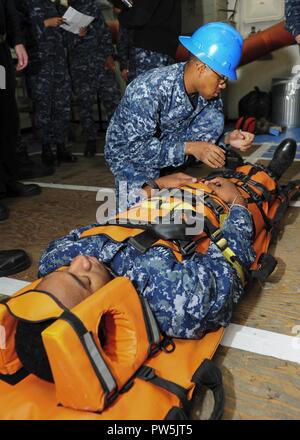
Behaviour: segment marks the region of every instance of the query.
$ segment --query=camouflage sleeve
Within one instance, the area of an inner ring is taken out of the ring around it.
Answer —
[[[249,268],[252,263],[255,259],[255,253],[252,246],[254,230],[252,216],[248,209],[240,205],[235,205],[231,207],[230,213],[222,228],[223,235],[227,240],[230,247],[245,266],[245,267]]]
[[[106,58],[110,55],[114,57],[115,55],[115,51],[112,40],[112,35],[110,30],[108,26],[105,21],[104,17],[102,13],[99,5],[97,5],[97,13],[94,21],[92,25],[96,29],[99,48],[103,55],[105,59]]]
[[[179,166],[183,164],[185,160],[184,147],[184,141],[170,142],[167,138],[161,140],[157,138],[157,128],[159,121],[160,103],[155,91],[145,86],[143,82],[139,80],[139,87],[131,87],[135,84],[135,80],[127,88],[121,104],[117,109],[111,121],[107,134],[105,152],[106,158],[112,169],[124,168],[124,164],[129,162],[138,166],[141,164],[148,166],[154,169],[159,169],[170,166]],[[130,121],[127,119],[130,114]]]
[[[298,0],[285,0],[285,6],[286,26],[287,30],[292,33],[295,37],[300,34],[300,4]]]
[[[97,247],[99,240],[91,240],[91,238],[84,240],[80,240],[80,235],[85,231],[97,225],[91,225],[72,230],[69,234],[51,241],[50,243],[41,256],[39,264],[39,276],[44,276],[62,266],[67,265],[78,255],[85,255],[89,251],[86,255],[91,255],[90,252],[91,246]]]
[[[43,42],[47,41],[48,34],[51,37],[53,33],[53,28],[45,28],[44,23],[45,20],[54,16],[48,16],[45,11],[41,6],[41,2],[36,0],[26,0],[27,12],[33,27],[35,36],[38,42]]]

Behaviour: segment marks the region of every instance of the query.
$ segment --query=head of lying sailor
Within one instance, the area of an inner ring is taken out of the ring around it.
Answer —
[[[66,308],[71,309],[109,282],[112,278],[111,274],[105,266],[94,257],[81,255],[77,255],[72,261],[70,265],[65,271],[56,271],[46,276],[38,286],[38,290],[49,292],[59,300]]]
[[[48,292],[60,302],[66,309],[71,309],[108,283],[112,278],[110,271],[100,262],[94,257],[78,255],[64,271],[56,271],[44,277],[36,288],[41,291]],[[41,334],[55,320],[48,320],[41,323],[31,323],[19,321],[17,328],[15,340],[16,344],[16,351],[25,369],[29,372],[45,380],[52,382],[53,378],[51,370],[45,349],[43,345]],[[100,324],[99,329],[99,338],[104,343],[104,328]]]

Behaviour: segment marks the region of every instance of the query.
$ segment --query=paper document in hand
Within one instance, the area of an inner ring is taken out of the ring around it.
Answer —
[[[70,6],[64,15],[63,18],[65,20],[66,24],[61,25],[60,27],[66,30],[75,34],[79,34],[81,28],[89,26],[91,24],[95,17],[90,16],[83,14],[75,9],[71,7]]]

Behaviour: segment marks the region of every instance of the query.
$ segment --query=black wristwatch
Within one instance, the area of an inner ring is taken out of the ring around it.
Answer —
[[[159,191],[160,187],[158,185],[155,181],[156,180],[149,178],[151,179],[149,179],[143,184],[142,188],[146,187],[147,186],[148,186],[153,189],[158,189]]]

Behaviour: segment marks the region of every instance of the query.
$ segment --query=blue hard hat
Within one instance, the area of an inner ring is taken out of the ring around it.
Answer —
[[[200,60],[218,73],[232,80],[236,80],[237,78],[236,69],[239,65],[242,54],[243,43],[243,39],[240,33],[232,26],[226,23],[220,22],[211,22],[199,28],[191,37],[185,36],[180,36],[179,40],[181,44]]]

